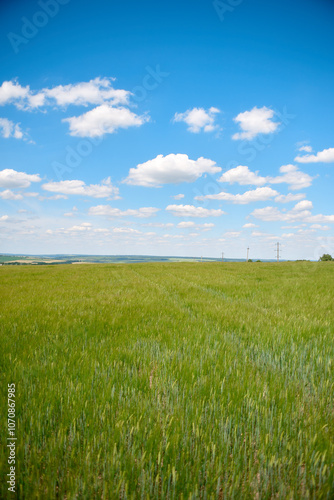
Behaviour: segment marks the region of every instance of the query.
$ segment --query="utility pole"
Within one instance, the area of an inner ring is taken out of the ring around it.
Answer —
[[[279,262],[280,254],[280,245],[278,241],[276,245],[276,250],[275,250],[276,252],[277,262]]]
[[[224,252],[222,252],[222,262],[224,262]]]
[[[247,247],[247,263],[249,259],[249,247]]]

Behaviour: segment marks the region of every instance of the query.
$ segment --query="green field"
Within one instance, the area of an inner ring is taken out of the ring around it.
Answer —
[[[2,266],[0,270],[1,400],[1,478],[8,474],[7,421],[7,383],[16,383],[16,495],[8,493],[4,478],[1,483],[0,497],[27,499],[152,499],[216,499],[265,499],[334,498],[334,376],[333,307],[334,265],[330,263],[176,263],[33,266]]]

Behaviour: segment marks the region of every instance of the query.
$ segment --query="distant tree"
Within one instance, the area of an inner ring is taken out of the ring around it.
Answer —
[[[261,260],[257,260],[256,262],[263,262]]]
[[[253,260],[252,259],[248,259],[248,262],[253,262]]]
[[[320,257],[319,261],[334,261],[334,260],[330,254],[324,254]]]

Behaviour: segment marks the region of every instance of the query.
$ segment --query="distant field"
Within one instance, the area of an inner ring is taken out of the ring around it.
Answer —
[[[149,263],[148,264],[9,266],[0,266],[0,286],[1,390],[2,397],[0,458],[2,479],[8,473],[6,439],[7,384],[16,383],[17,465],[17,498],[24,499],[126,499],[199,499],[265,499],[334,498],[334,306],[334,263]],[[2,480],[0,498],[13,498]]]

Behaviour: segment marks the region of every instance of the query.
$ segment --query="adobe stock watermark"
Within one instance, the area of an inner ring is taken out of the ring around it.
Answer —
[[[225,15],[228,13],[232,13],[235,9],[238,6],[242,4],[244,0],[214,0],[212,4],[221,22],[225,21]]]
[[[67,146],[65,149],[64,158],[64,162],[54,161],[51,164],[53,171],[59,181],[64,180],[64,175],[69,174],[78,168],[85,159],[91,155],[94,149],[102,143],[104,139],[104,135],[96,137],[83,139],[78,142],[75,147]],[[133,101],[138,102],[143,102],[148,97],[149,93],[157,89],[170,74],[170,73],[161,70],[160,66],[158,63],[153,69],[150,65],[145,67],[146,73],[142,80],[141,84],[134,87],[131,91]]]
[[[68,4],[71,0],[39,0],[38,5],[41,10],[37,10],[33,15],[31,19],[29,19],[25,16],[21,18],[22,24],[20,33],[10,32],[6,35],[16,55],[19,52],[21,45],[25,45],[29,43],[29,41],[36,37],[40,30],[46,26],[52,18],[56,17],[60,10],[61,6]]]
[[[145,100],[150,92],[158,88],[161,83],[170,75],[170,73],[161,71],[160,65],[156,65],[155,70],[149,66],[145,66],[146,74],[143,78],[142,84],[134,87],[131,91],[133,95],[133,100],[137,102],[141,102]]]

